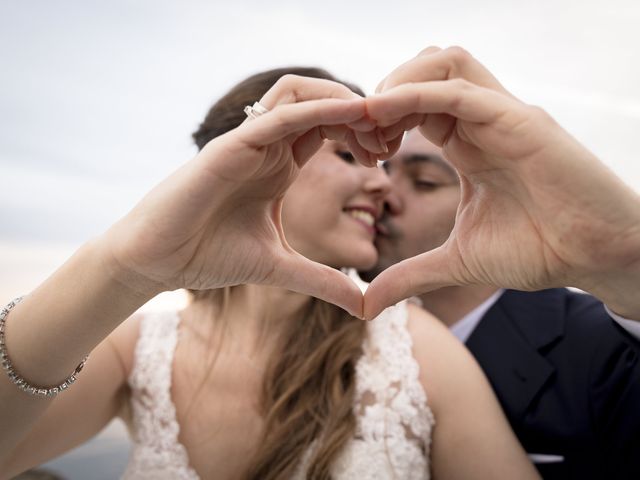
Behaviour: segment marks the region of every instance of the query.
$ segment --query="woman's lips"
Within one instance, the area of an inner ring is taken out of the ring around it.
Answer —
[[[375,235],[376,233],[376,219],[374,214],[370,208],[352,207],[345,208],[345,212],[356,221],[362,225],[370,234]]]

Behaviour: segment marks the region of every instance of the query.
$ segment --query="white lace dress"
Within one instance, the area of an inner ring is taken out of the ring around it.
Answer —
[[[363,354],[356,366],[356,384],[357,390],[354,410],[357,420],[356,432],[332,467],[333,480],[360,479],[395,479],[420,480],[429,478],[429,451],[434,418],[427,404],[426,395],[418,379],[419,367],[412,354],[412,341],[407,328],[407,311],[405,302],[386,310],[377,318],[368,324],[368,335],[363,345]],[[179,317],[174,311],[160,314],[148,314],[142,319],[140,335],[135,354],[135,363],[129,381],[132,391],[131,402],[133,417],[133,447],[123,479],[147,479],[198,480],[199,476],[189,464],[188,453],[183,445],[178,442],[179,427],[170,393],[172,360],[177,340]],[[299,467],[294,479],[304,479],[306,459],[311,455],[310,450]]]

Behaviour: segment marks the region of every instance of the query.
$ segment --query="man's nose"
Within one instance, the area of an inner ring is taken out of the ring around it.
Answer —
[[[396,190],[393,186],[389,191],[384,198],[384,210],[393,216],[401,213],[403,209],[403,203],[401,198],[398,194]]]

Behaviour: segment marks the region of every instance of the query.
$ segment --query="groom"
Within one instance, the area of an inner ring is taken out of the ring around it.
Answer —
[[[465,343],[487,375],[514,431],[543,476],[548,479],[631,478],[633,472],[640,472],[640,340],[640,323],[612,319],[599,301],[591,296],[560,289],[525,292],[480,285],[446,287],[419,295],[422,306],[442,320],[461,341]],[[442,156],[440,149],[426,140],[416,129],[407,135],[398,153],[384,164],[394,185],[388,212],[382,220],[378,239],[379,263],[374,271],[362,275],[368,281],[391,265],[437,247],[445,242],[452,230],[460,197],[459,181],[454,169]]]
[[[362,276],[372,282],[364,301],[384,305],[413,294],[465,343],[487,375],[517,436],[545,479],[640,478],[640,323],[637,267],[640,201],[551,120],[514,99],[481,64],[461,50],[429,49],[394,72],[378,88],[387,97],[396,96],[397,109],[371,113],[395,119],[405,114],[407,123],[421,126],[406,136],[398,152],[384,164],[394,185],[385,217],[381,220],[378,239],[379,265]],[[548,286],[572,284],[595,293],[611,310],[593,296]],[[552,171],[568,164],[565,175]],[[424,134],[443,146],[444,150],[425,139]],[[630,235],[614,235],[618,227]],[[448,94],[456,103],[444,104]],[[444,90],[448,83],[458,90]],[[393,92],[394,86],[409,84]],[[587,218],[586,228],[578,220]],[[556,201],[556,209],[546,207]]]

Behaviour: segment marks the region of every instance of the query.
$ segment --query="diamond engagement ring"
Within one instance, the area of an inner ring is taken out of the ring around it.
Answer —
[[[244,112],[250,119],[254,119],[270,111],[257,101],[252,106],[248,106],[248,105],[244,108]]]

